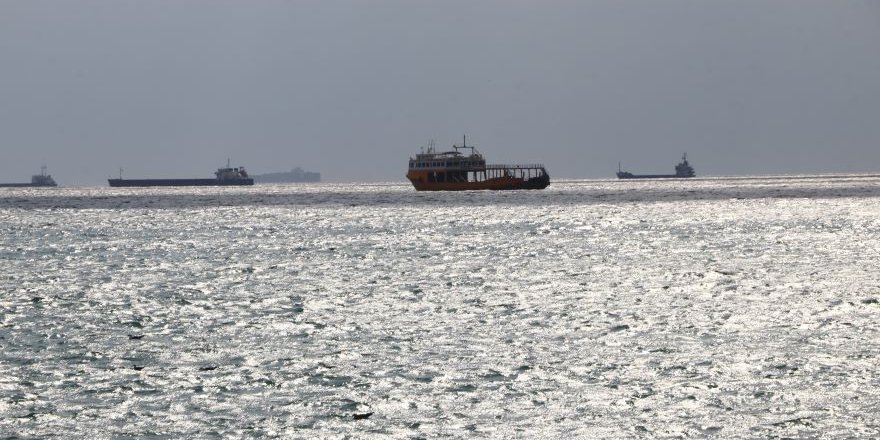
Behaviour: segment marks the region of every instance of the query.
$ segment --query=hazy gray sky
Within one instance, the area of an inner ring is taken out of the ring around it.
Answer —
[[[408,157],[433,138],[440,147],[459,142],[463,133],[493,162],[544,162],[553,177],[612,177],[619,160],[636,172],[670,172],[681,153],[687,151],[700,175],[867,171],[880,171],[880,2],[873,0],[603,0],[368,0],[225,1],[221,0],[0,0],[0,181],[25,181],[45,163],[61,185],[102,184],[122,166],[127,177],[207,177],[229,157],[254,173],[287,170],[296,166],[322,172],[325,180],[403,181]]]

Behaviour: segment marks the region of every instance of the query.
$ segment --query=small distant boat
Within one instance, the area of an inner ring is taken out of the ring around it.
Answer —
[[[120,177],[115,179],[108,179],[108,182],[111,187],[143,187],[166,186],[245,186],[254,184],[253,178],[249,177],[244,167],[231,168],[228,163],[226,168],[220,168],[215,172],[216,178],[194,179],[123,179],[120,172]]]
[[[52,176],[46,173],[46,166],[41,166],[41,174],[32,176],[31,183],[0,183],[0,187],[58,187]]]
[[[616,174],[619,179],[647,179],[670,178],[691,178],[696,176],[693,168],[688,161],[685,153],[682,157],[682,162],[681,162],[675,166],[675,174],[661,175],[638,175],[630,173],[631,172],[622,171],[619,163],[619,169]]]
[[[467,146],[465,136],[462,146],[452,145],[453,151],[436,152],[432,143],[426,150],[409,159],[409,168],[406,176],[417,191],[501,190],[544,189],[550,184],[549,175],[544,166],[539,164],[519,165],[487,165],[482,155],[472,146]],[[470,154],[465,155],[460,150],[470,150]]]

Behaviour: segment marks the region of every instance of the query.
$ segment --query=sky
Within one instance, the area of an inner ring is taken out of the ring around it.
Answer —
[[[463,134],[493,163],[544,163],[552,178],[613,178],[619,161],[632,172],[668,173],[685,151],[699,175],[743,175],[880,171],[880,2],[873,0],[175,0],[0,0],[0,181],[27,181],[44,163],[60,185],[103,185],[123,167],[125,177],[209,177],[229,159],[254,174],[302,168],[321,172],[325,181],[405,181],[407,159],[432,140],[442,149],[460,141]]]

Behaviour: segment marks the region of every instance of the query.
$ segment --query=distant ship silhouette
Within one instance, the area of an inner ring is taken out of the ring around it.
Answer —
[[[41,166],[41,174],[35,175],[32,176],[31,183],[0,183],[0,187],[56,187],[57,185],[52,176],[46,173],[47,166]]]
[[[321,182],[321,174],[318,172],[314,172],[306,171],[299,167],[297,167],[288,172],[277,172],[252,175],[252,177],[256,183],[289,183],[312,182]]]
[[[668,178],[691,178],[696,176],[693,168],[689,163],[685,152],[682,157],[682,162],[681,162],[675,166],[676,174],[656,175],[638,175],[622,170],[619,162],[619,168],[616,174],[619,179],[645,179]]]

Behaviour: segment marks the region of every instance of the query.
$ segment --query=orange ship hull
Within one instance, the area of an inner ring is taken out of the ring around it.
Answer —
[[[479,181],[451,181],[443,182],[429,181],[428,172],[424,171],[410,170],[406,176],[417,191],[454,191],[477,190],[509,190],[532,189],[545,189],[549,184],[549,176],[545,175],[528,179],[510,176],[502,176]]]

